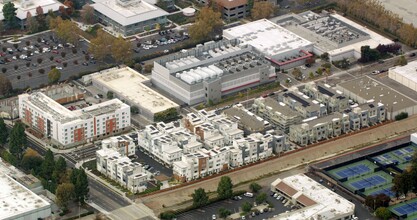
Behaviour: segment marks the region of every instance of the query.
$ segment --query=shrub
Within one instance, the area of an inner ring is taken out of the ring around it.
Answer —
[[[401,120],[402,120],[406,118],[408,118],[408,113],[406,112],[401,112],[401,113],[395,116],[395,120],[398,120],[396,121]]]
[[[68,63],[66,62],[64,62],[62,63],[64,67],[67,67]]]
[[[38,70],[40,74],[44,74],[45,72],[45,70],[44,69],[40,69]]]

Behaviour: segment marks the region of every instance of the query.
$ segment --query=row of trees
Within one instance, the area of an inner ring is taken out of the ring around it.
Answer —
[[[363,20],[376,26],[395,35],[405,43],[410,46],[417,46],[417,29],[412,24],[408,24],[404,23],[403,19],[397,14],[387,9],[382,5],[380,1],[376,0],[333,0],[343,12],[347,13],[359,19]]]
[[[406,196],[409,192],[414,191],[414,193],[417,189],[417,153],[415,153],[412,158],[410,162],[411,165],[406,169],[402,173],[395,176],[393,181],[394,185],[393,184],[392,191],[395,193],[397,197],[401,195],[402,194]]]
[[[106,58],[112,57],[118,64],[128,64],[132,62],[132,46],[130,42],[125,40],[120,36],[117,38],[115,38],[101,29],[99,29],[95,38],[92,39],[89,46],[89,52],[93,54],[95,58],[99,60],[103,60]]]
[[[218,199],[222,199],[220,200],[231,198],[233,195],[233,184],[229,176],[222,176],[219,182],[217,189]],[[192,195],[193,201],[193,207],[196,208],[202,207],[208,204],[209,202],[209,198],[207,194],[203,188],[197,188]]]

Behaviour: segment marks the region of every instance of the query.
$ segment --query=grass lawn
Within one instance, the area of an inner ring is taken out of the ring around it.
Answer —
[[[189,23],[193,23],[195,20],[195,18],[193,17],[187,17],[182,14],[183,13],[178,13],[176,14],[175,14],[167,16],[168,19],[175,23],[179,25],[181,25]]]

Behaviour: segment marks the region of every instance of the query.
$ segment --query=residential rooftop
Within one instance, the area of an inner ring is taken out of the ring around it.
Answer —
[[[236,107],[233,107],[226,110],[222,112],[231,118],[236,120],[243,125],[243,127],[250,129],[248,130],[258,131],[262,130],[265,128],[263,120],[259,120],[257,116],[252,113]]]
[[[93,0],[94,4],[91,5],[95,10],[108,17],[115,21],[123,26],[127,26],[144,21],[149,20],[170,14],[155,6],[150,4],[143,0]]]
[[[321,184],[308,177],[304,174],[299,174],[287,177],[283,179],[276,179],[271,185],[271,187],[275,188],[285,193],[300,203],[303,204],[304,208],[280,214],[273,219],[287,220],[302,219],[336,219],[341,218],[338,216],[345,216],[354,214],[355,205],[339,195],[333,192]]]
[[[129,103],[138,105],[148,110],[154,114],[171,108],[178,108],[179,106],[174,102],[150,88],[143,83],[150,82],[150,79],[128,67],[124,68],[114,69],[109,69],[109,71],[103,71],[96,74],[92,76],[93,80],[99,84],[103,85],[113,91],[119,96],[124,99]]]
[[[272,108],[272,110],[278,113],[278,114],[282,114],[286,116],[284,117],[295,117],[299,116],[299,114],[284,103],[278,101],[270,97],[265,97],[267,98],[259,98],[261,99],[265,100],[264,101],[265,106]]]
[[[11,219],[15,217],[13,216],[24,215],[27,213],[39,209],[46,208],[50,207],[50,203],[45,200],[28,189],[6,174],[2,173],[0,176],[0,185],[2,186],[2,190],[0,190],[0,219]]]
[[[10,1],[14,4],[15,8],[17,8],[16,15],[20,20],[23,20],[27,18],[27,13],[30,12],[32,16],[36,16],[36,9],[38,6],[42,7],[42,8],[45,14],[46,13],[50,10],[55,11],[53,12],[58,11],[60,6],[67,7],[63,5],[63,4],[56,0],[14,0]],[[2,9],[4,5],[4,4],[9,1],[0,1],[0,8]],[[0,20],[4,20],[4,16],[2,10],[0,10]]]
[[[236,38],[240,40],[242,44],[247,44],[251,45],[264,54],[270,57],[297,49],[312,45],[313,44],[309,41],[270,21],[265,19],[261,19],[256,21],[237,26],[223,31],[223,35],[228,39],[234,39]]]
[[[321,117],[314,116],[314,117],[309,118],[305,119],[299,124],[293,126],[301,126],[304,124],[308,124],[310,128],[311,128],[315,126],[323,124],[328,123],[336,119],[340,119],[345,116],[344,114],[337,112],[332,113],[332,114]]]
[[[357,96],[370,102],[374,101],[379,102],[384,104],[388,110],[393,112],[411,107],[416,106],[417,103],[404,95],[381,83],[367,76],[362,76],[349,81],[343,82],[337,85],[337,88],[341,90],[346,90],[357,95]]]
[[[280,95],[286,98],[290,99],[294,102],[298,103],[299,104],[304,108],[309,111],[318,111],[320,110],[320,106],[319,102],[315,100],[311,100],[308,96],[296,90],[294,91],[288,91],[281,94]]]

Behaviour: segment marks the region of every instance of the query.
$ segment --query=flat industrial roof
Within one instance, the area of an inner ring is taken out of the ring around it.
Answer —
[[[94,9],[108,17],[123,26],[127,26],[133,24],[167,15],[170,14],[155,6],[150,4],[143,0],[93,0],[94,4],[90,5],[95,8]],[[122,6],[119,2],[123,2],[127,5]]]
[[[272,108],[272,110],[278,113],[278,114],[282,114],[286,116],[287,117],[295,117],[300,116],[297,112],[293,110],[288,106],[287,105],[272,98],[268,97],[266,98],[260,98],[258,99],[263,99],[264,101],[265,106]]]
[[[26,6],[22,6],[21,2],[25,2],[25,1],[19,0],[13,0],[12,2],[15,6],[17,8],[16,15],[18,18],[22,20],[27,18],[27,13],[30,12],[32,16],[36,16],[36,7],[41,6],[45,15],[50,10],[55,11],[53,12],[58,11],[60,6],[62,6],[66,7],[58,1],[56,0],[30,0],[28,1],[26,0]],[[0,20],[4,20],[4,18],[2,10],[0,10]],[[1,1],[0,6],[0,8],[3,8],[4,4],[6,4]]]
[[[92,76],[93,80],[99,83],[104,85],[114,92],[121,96],[125,97],[128,101],[144,108],[148,110],[153,113],[157,113],[166,110],[170,108],[178,108],[179,105],[143,84],[144,82],[148,82],[150,79],[128,67],[116,69],[111,69],[108,71],[103,71],[98,74]]]
[[[292,220],[297,219],[336,219],[340,216],[343,216],[347,214],[353,214],[355,209],[355,205],[339,195],[333,192],[321,184],[303,174],[297,174],[299,175],[290,176],[283,179],[278,179],[272,183],[272,186],[279,190],[282,188],[285,191],[290,190],[293,198],[304,205],[306,207],[286,213],[279,214],[278,216],[272,219]]]
[[[355,79],[338,84],[337,87],[342,90],[346,90],[368,101],[372,100],[382,103],[386,106],[389,111],[396,111],[411,107],[416,106],[416,102],[387,86],[367,76],[363,76]]]
[[[417,83],[417,61],[413,61],[404,66],[396,66],[389,69],[390,72],[394,72],[398,75],[400,75],[410,81]]]
[[[247,112],[242,109],[236,107],[232,107],[232,108],[227,109],[223,112],[230,117],[233,117],[239,120],[241,124],[245,127],[247,127],[253,130],[260,130],[264,129],[264,122],[260,120],[258,120],[256,115],[251,115]],[[233,116],[238,116],[236,117]]]
[[[367,45],[371,47],[369,48],[375,48],[380,44],[391,44],[394,42],[393,41],[369,29],[364,26],[358,24],[338,14],[329,15],[357,29],[366,33],[370,36],[370,39],[351,44],[347,46],[340,48],[328,51],[329,55],[338,54],[347,51],[352,50],[352,49],[359,52],[361,51],[361,47]]]
[[[50,206],[48,202],[25,187],[9,176],[2,173],[0,176],[0,185],[2,186],[2,190],[0,190],[0,219],[6,219],[38,209],[43,208]]]
[[[280,26],[270,21],[265,19],[261,19],[256,21],[234,27],[223,31],[223,36],[229,39],[237,38],[243,43],[251,45],[263,53],[269,56],[273,56],[279,54],[299,48],[301,48],[312,45],[312,43]]]

